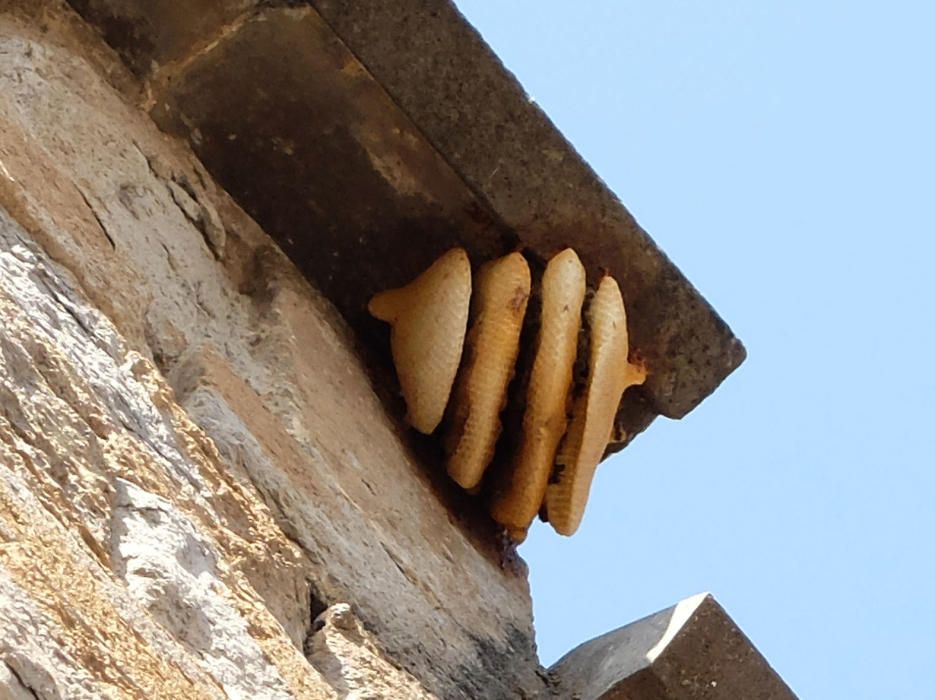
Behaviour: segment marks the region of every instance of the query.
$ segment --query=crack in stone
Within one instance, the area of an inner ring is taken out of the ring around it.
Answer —
[[[24,690],[30,693],[37,700],[42,700],[40,695],[38,693],[30,684],[26,682],[17,670],[12,666],[4,661],[4,664],[11,674]]]
[[[87,196],[83,189],[76,184],[75,188],[88,208],[97,223],[103,234],[109,242],[112,249],[116,250],[116,245],[115,241],[108,231],[104,223]]]

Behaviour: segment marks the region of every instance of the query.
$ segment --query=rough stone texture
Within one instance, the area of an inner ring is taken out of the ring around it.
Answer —
[[[534,652],[528,587],[523,573],[502,566],[486,520],[416,458],[406,432],[384,411],[342,319],[212,179],[189,151],[164,135],[126,98],[136,84],[117,59],[62,2],[0,2],[0,630],[0,696],[60,697],[365,697],[367,683],[448,698],[529,697],[546,688]],[[341,643],[339,671],[326,662],[311,620],[330,604],[347,602],[380,648],[357,627]]]
[[[237,481],[208,438],[183,414],[153,364],[129,348],[113,326],[84,301],[63,270],[56,268],[4,210],[0,214],[0,442],[0,590],[0,657],[23,685],[42,697],[144,697],[154,690],[174,697],[332,697],[329,689],[264,602],[264,594],[289,598],[295,619],[307,618],[302,553],[278,528],[267,508]]]
[[[71,0],[71,4],[97,25],[142,82],[143,102],[163,128],[187,138],[208,168],[338,308],[369,349],[385,347],[385,330],[365,315],[365,300],[373,293],[408,280],[452,245],[465,245],[476,263],[519,247],[542,261],[569,244],[580,253],[593,284],[606,268],[620,281],[630,310],[632,342],[652,371],[645,387],[629,391],[621,407],[611,451],[621,448],[659,414],[680,418],[710,393],[745,357],[743,346],[528,97],[450,2],[443,0],[369,0],[364,2],[227,0],[211,3],[211,12],[192,12],[186,3],[140,0]]]
[[[16,673],[5,663],[0,663],[0,700],[36,700],[36,694],[28,687],[24,685]]]
[[[329,608],[315,620],[316,631],[306,649],[311,662],[318,668],[342,697],[358,698],[362,700],[392,698],[418,700],[431,700],[435,697],[422,690],[414,680],[402,678],[383,658],[373,637],[368,633],[347,604],[337,604]]]
[[[165,65],[182,59],[195,47],[204,47],[210,42],[218,28],[237,19],[241,14],[257,5],[258,0],[186,0],[183,4],[176,0],[149,0],[139,3],[122,0],[75,0],[69,3],[87,18],[100,26],[106,39],[120,55],[135,74],[144,75],[158,70]]]
[[[366,313],[366,302],[376,291],[405,283],[453,245],[464,245],[475,260],[483,260],[516,246],[516,238],[495,226],[489,214],[481,210],[472,193],[434,150],[425,144],[414,125],[393,104],[312,9],[264,10],[226,28],[221,37],[199,56],[161,70],[147,87],[153,117],[167,131],[189,138],[197,155],[333,302],[352,325],[362,331],[366,345],[385,346],[385,327]]]
[[[787,700],[794,700],[795,696],[710,594],[701,594],[684,600],[672,607],[594,639],[571,651],[549,670],[557,680],[560,696],[580,700]]]

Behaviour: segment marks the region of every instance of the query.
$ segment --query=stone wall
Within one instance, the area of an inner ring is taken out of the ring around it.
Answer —
[[[0,591],[0,697],[358,697],[397,697],[492,698],[533,696],[547,688],[535,655],[528,588],[522,566],[503,562],[487,522],[443,482],[425,471],[405,431],[385,409],[344,321],[254,222],[219,187],[185,145],[162,133],[136,104],[138,83],[112,51],[64,2],[0,2]]]

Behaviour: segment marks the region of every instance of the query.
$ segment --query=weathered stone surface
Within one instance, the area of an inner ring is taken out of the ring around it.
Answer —
[[[28,687],[24,685],[14,671],[5,663],[0,663],[0,700],[35,700],[36,694]]]
[[[570,652],[550,669],[550,674],[558,680],[559,697],[589,700],[794,700],[795,696],[710,594],[701,594],[682,601],[674,606],[585,643]]]
[[[115,48],[135,74],[145,75],[175,61],[181,60],[196,47],[204,47],[214,39],[217,32],[255,6],[259,0],[187,0],[183,3],[176,0],[149,0],[139,3],[122,0],[74,0],[71,4],[87,18],[99,25],[108,43]]]
[[[368,346],[383,347],[381,331],[364,313],[366,299],[375,292],[408,281],[450,246],[465,245],[476,262],[520,248],[542,261],[569,244],[579,252],[593,283],[606,268],[620,281],[630,310],[633,343],[652,371],[645,388],[629,392],[619,412],[612,450],[621,448],[660,413],[679,418],[699,403],[745,358],[744,350],[725,324],[664,255],[528,97],[450,2],[403,1],[354,3],[311,0],[307,3],[224,0],[186,26],[189,9],[177,3],[136,0],[71,0],[98,27],[144,81],[146,102],[160,126],[187,138],[209,169],[335,304]]]
[[[252,567],[266,568],[261,578],[279,579],[278,594],[293,594],[295,615],[301,620],[307,602],[298,596],[304,575],[301,553],[276,526],[266,507],[227,472],[212,444],[171,399],[171,392],[151,362],[129,349],[114,327],[89,305],[4,210],[0,212],[0,456],[0,616],[4,633],[0,641],[0,657],[26,687],[47,696],[146,696],[151,688],[176,697],[294,697],[331,697],[331,692],[262,601],[263,581],[251,582]]]
[[[333,687],[344,697],[358,698],[362,700],[392,698],[402,700],[432,700],[435,696],[428,694],[411,678],[400,675],[382,656],[376,642],[353,613],[350,605],[341,603],[331,606],[315,620],[316,630],[307,647],[310,660],[322,673]]]
[[[376,395],[343,320],[218,186],[188,151],[164,135],[113,87],[133,84],[121,65],[61,3],[50,1],[0,4],[0,384],[0,643],[0,691],[15,695],[26,687],[40,697],[341,697],[345,691],[304,657],[314,616],[330,603],[347,602],[390,660],[441,698],[510,697],[541,691],[525,577],[502,567],[486,524],[466,499],[452,509],[453,491],[422,468]],[[345,657],[373,660],[376,647],[365,644]],[[412,678],[402,673],[386,682],[412,688]]]
[[[263,10],[243,20],[198,57],[156,73],[148,87],[153,116],[162,128],[190,139],[201,160],[279,243],[353,325],[368,338],[386,333],[366,312],[366,302],[377,291],[406,282],[453,245],[464,245],[476,261],[499,254],[516,244],[516,238],[495,226],[468,188],[431,147],[312,9]]]

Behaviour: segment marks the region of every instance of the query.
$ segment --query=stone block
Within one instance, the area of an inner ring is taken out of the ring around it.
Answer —
[[[144,77],[208,44],[229,25],[257,4],[258,0],[160,0],[72,0],[70,4],[86,18],[99,27],[105,39],[121,56],[137,77]]]
[[[560,698],[581,700],[794,700],[795,696],[769,664],[710,594],[700,594],[684,600],[676,605],[584,643],[570,652],[550,668],[550,674],[557,679]]]

